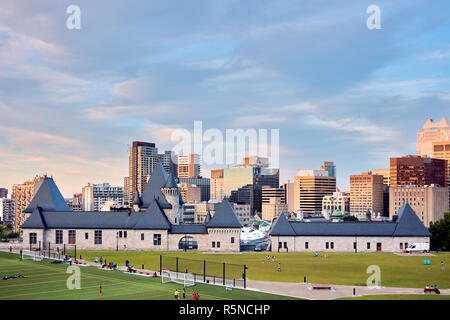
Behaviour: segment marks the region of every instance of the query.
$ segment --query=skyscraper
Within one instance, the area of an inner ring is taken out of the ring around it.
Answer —
[[[221,202],[225,195],[224,190],[224,173],[223,169],[219,169],[215,170],[211,170],[210,179],[210,200],[213,202]]]
[[[372,214],[383,215],[384,195],[385,187],[383,183],[383,176],[365,172],[359,175],[350,175],[350,211],[351,215],[362,217],[365,217],[368,210]]]
[[[14,203],[13,224],[13,228],[14,232],[19,232],[20,226],[24,223],[26,218],[24,210],[28,207],[35,194],[38,190],[46,177],[41,177],[37,176],[32,180],[26,181],[22,184],[17,184],[13,185],[12,196]]]
[[[162,164],[164,169],[168,176],[171,172],[174,177],[177,177],[177,167],[176,162],[172,161],[176,159],[175,155],[173,151],[164,151],[164,153],[162,154],[158,154],[158,157]]]
[[[8,189],[4,188],[0,188],[0,198],[7,198],[8,193]]]
[[[129,163],[129,168],[128,189],[126,193],[128,194],[128,202],[131,203],[134,198],[137,190],[141,195],[153,170],[158,160],[158,151],[154,143],[143,142],[139,141],[133,141],[131,148],[130,146]]]
[[[335,162],[326,161],[321,165],[320,170],[327,171],[329,176],[332,177],[336,177],[336,167],[334,163]]]
[[[424,157],[432,157],[433,153],[433,142],[437,142],[450,141],[450,124],[449,120],[444,116],[439,122],[436,122],[432,119],[428,119],[425,123],[422,128],[419,132],[417,136],[417,154]]]
[[[433,142],[433,153],[432,157],[436,159],[440,159],[448,161],[447,162],[447,183],[449,191],[449,206],[450,204],[450,139],[449,141],[439,142]]]
[[[88,185],[82,188],[82,193],[83,211],[100,211],[103,204],[107,201],[112,200],[119,205],[124,205],[124,194],[123,187],[116,187],[112,186],[108,183],[98,184],[92,184],[88,183]]]
[[[333,194],[336,190],[336,177],[331,177],[328,175],[328,171],[318,170],[298,170],[294,180],[294,196],[295,194],[294,208],[295,212],[302,211],[307,214],[320,214],[322,211],[322,201],[324,196]]]
[[[181,154],[177,156],[177,176],[180,178],[196,178],[200,177],[200,159],[199,155],[195,154]]]

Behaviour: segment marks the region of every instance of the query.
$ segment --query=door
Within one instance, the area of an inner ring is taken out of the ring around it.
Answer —
[[[382,250],[382,244],[381,243],[377,243],[377,252],[381,252]]]

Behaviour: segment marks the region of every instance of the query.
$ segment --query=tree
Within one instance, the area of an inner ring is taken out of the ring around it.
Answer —
[[[450,212],[445,212],[443,218],[435,222],[431,222],[430,225],[429,230],[431,234],[431,245],[432,249],[438,250],[449,250],[450,246]]]
[[[345,222],[346,221],[358,221],[358,218],[357,217],[348,215],[349,216],[345,216],[341,219]]]

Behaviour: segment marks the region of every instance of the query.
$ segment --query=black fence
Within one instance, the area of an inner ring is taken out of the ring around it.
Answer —
[[[76,245],[68,244],[64,244],[56,245],[49,242],[43,242],[39,241],[35,244],[31,244],[25,249],[32,251],[36,251],[40,252],[40,255],[46,258],[53,259],[64,259],[65,256],[77,259],[82,257],[78,252],[77,254],[77,249]]]
[[[182,272],[194,274],[194,281],[219,285],[246,288],[246,277],[247,269],[246,265],[242,265],[203,260],[197,260],[171,256],[166,256],[160,255],[160,270],[167,270],[177,272]]]

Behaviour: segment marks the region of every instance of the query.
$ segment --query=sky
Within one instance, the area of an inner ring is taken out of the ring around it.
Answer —
[[[123,185],[123,177],[128,174],[128,146],[135,140],[155,142],[160,152],[172,149],[175,144],[170,135],[177,129],[193,130],[194,121],[202,121],[204,129],[279,129],[280,182],[292,180],[297,169],[318,169],[324,161],[334,161],[337,167],[337,184],[343,191],[349,187],[349,175],[378,168],[389,168],[389,157],[415,154],[417,133],[428,117],[438,121],[444,116],[450,117],[450,1],[391,0],[325,1],[270,0],[122,1],[22,1],[6,0],[0,2],[0,187],[11,189],[13,185],[43,174],[52,175],[64,196],[70,197],[89,182]],[[80,7],[81,29],[67,29],[66,22],[70,15],[65,10],[74,3]],[[369,29],[365,23],[371,14],[365,11],[371,4],[380,7],[381,29]],[[209,167],[204,167],[202,174],[209,176]]]

